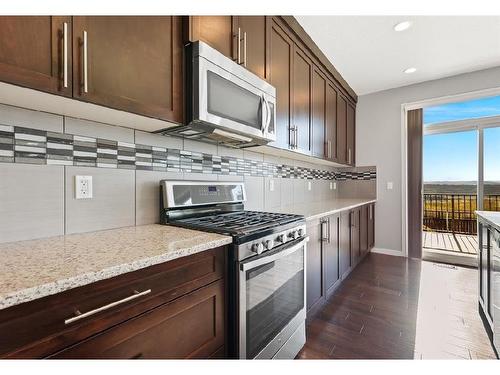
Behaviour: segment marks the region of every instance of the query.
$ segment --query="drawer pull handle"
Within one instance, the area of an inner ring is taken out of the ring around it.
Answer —
[[[148,294],[151,293],[151,289],[140,292],[136,291],[132,295],[122,299],[89,311],[84,313],[77,311],[74,316],[65,320],[64,322],[66,325],[93,315],[102,311],[104,311],[116,306],[133,300]]]

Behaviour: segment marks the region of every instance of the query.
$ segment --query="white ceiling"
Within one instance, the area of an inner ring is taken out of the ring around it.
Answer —
[[[500,17],[462,16],[295,16],[302,26],[358,95],[365,94],[472,71],[479,70],[500,65]],[[394,25],[405,20],[412,21],[412,27],[400,33],[393,30]],[[402,73],[408,67],[414,67],[418,70],[412,74]]]

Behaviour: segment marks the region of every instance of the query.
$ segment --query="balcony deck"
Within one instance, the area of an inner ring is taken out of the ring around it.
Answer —
[[[459,234],[440,232],[433,232],[423,231],[423,249],[431,249],[451,252],[457,255],[461,254],[476,255],[478,247],[477,235]]]

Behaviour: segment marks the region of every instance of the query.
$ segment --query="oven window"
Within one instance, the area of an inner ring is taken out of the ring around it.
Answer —
[[[207,108],[208,112],[214,115],[238,122],[252,127],[261,131],[262,125],[261,99],[260,96],[247,90],[224,78],[208,70],[207,77],[208,83]]]
[[[270,263],[257,267],[246,272],[246,344],[247,358],[253,358],[296,316],[298,312],[304,308],[304,247],[289,255]]]

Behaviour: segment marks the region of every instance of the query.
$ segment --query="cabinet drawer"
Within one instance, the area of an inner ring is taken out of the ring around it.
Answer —
[[[76,359],[98,358],[103,359],[130,359],[134,358],[157,359],[208,358],[217,352],[224,343],[224,286],[223,281],[219,280],[205,287],[158,307],[62,351],[56,354],[51,358]]]
[[[31,358],[44,357],[122,322],[224,277],[225,248],[217,248],[150,267],[84,286],[9,308],[0,312],[0,356],[12,358]]]

